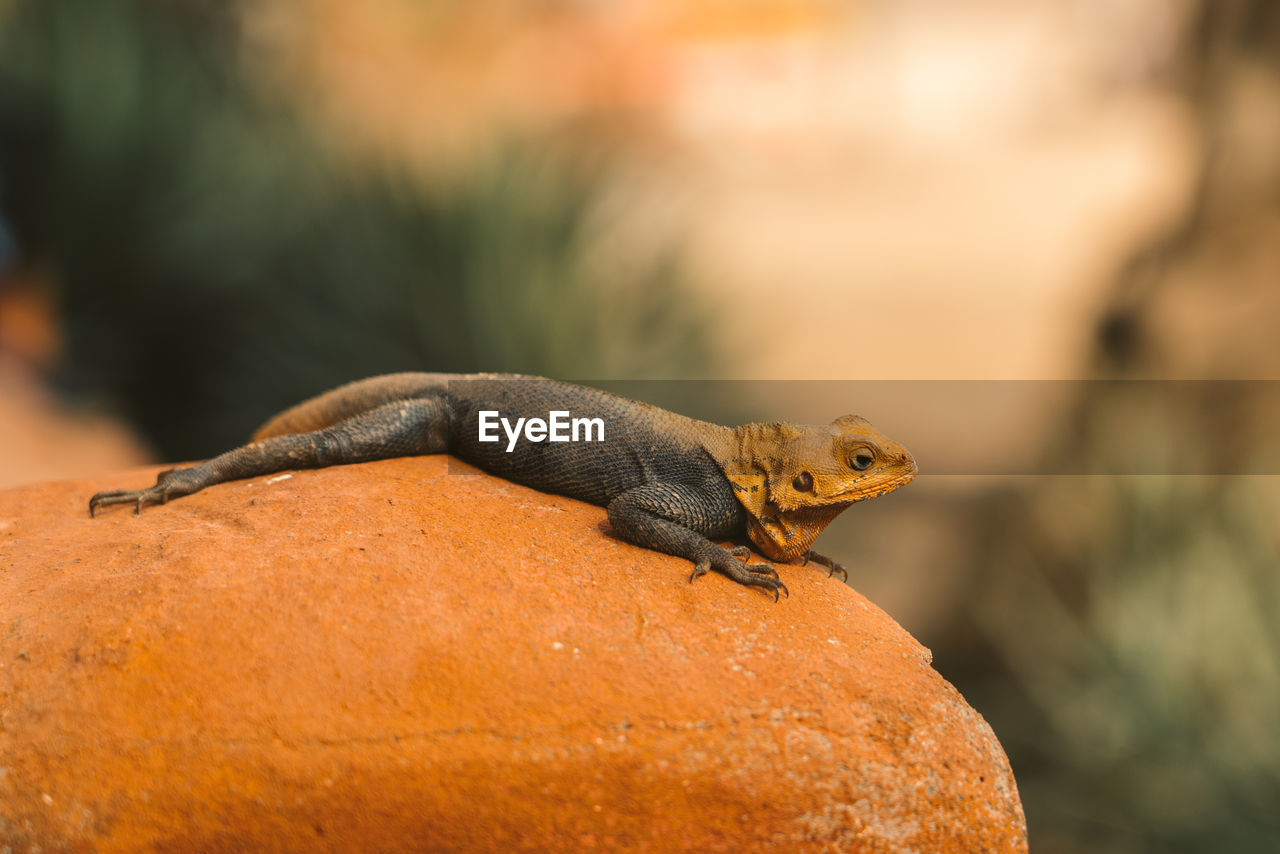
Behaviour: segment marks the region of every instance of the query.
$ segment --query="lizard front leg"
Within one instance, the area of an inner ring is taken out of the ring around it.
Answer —
[[[447,405],[439,397],[424,397],[385,404],[322,430],[306,433],[280,435],[248,444],[191,467],[171,469],[161,473],[152,487],[136,490],[113,490],[96,493],[89,501],[91,517],[99,507],[133,503],[136,516],[147,503],[164,503],[171,498],[191,494],[214,484],[297,468],[311,468],[404,456],[447,452],[450,421]]]
[[[749,565],[728,550],[710,541],[705,533],[716,533],[717,513],[705,494],[688,485],[656,483],[635,487],[616,496],[606,507],[610,524],[621,538],[631,543],[691,560],[694,564],[690,582],[713,569],[746,586],[759,587],[774,593],[776,602],[780,593],[790,594],[771,565],[765,564]]]

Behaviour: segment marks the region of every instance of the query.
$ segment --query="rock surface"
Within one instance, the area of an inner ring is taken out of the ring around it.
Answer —
[[[684,850],[1024,851],[1025,823],[1008,762],[989,727],[929,665],[930,654],[879,609],[812,566],[781,569],[792,596],[779,602],[714,574],[688,584],[688,562],[633,547],[609,536],[603,510],[480,475],[458,462],[439,457],[393,460],[228,483],[134,516],[122,507],[88,518],[87,499],[97,489],[150,484],[155,468],[89,481],[41,484],[0,493],[0,848],[58,850]]]

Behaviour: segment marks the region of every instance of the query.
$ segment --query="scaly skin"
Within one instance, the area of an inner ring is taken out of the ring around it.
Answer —
[[[788,592],[771,564],[748,564],[746,547],[723,548],[710,540],[748,538],[769,558],[787,563],[814,562],[848,578],[842,566],[809,550],[816,537],[842,510],[856,502],[887,493],[911,481],[917,467],[909,452],[855,416],[844,416],[828,426],[753,424],[729,428],[693,419],[598,390],[537,377],[408,373],[376,377],[343,386],[292,408],[271,419],[248,444],[192,467],[165,471],[149,489],[103,491],[91,497],[89,509],[132,503],[137,514],[145,505],[187,495],[214,484],[295,468],[316,467],[411,455],[449,453],[508,480],[606,507],[613,530],[625,541],[692,560],[691,581],[713,569],[745,585],[777,594]],[[509,454],[505,435],[496,443],[479,442],[479,410],[498,410],[504,418],[546,418],[551,410],[566,410],[575,418],[602,418],[604,442],[531,442],[522,438]]]

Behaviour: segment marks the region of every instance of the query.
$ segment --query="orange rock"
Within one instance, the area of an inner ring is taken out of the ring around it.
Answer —
[[[861,596],[814,568],[783,567],[791,597],[778,602],[714,574],[689,585],[689,563],[612,539],[601,509],[480,475],[458,462],[437,457],[394,460],[229,483],[134,516],[123,508],[88,517],[86,500],[98,489],[151,483],[155,469],[87,481],[40,484],[0,493],[0,847],[112,851],[335,850],[690,850],[1024,851],[1025,820],[1005,756],[984,720],[929,665],[930,653]]]

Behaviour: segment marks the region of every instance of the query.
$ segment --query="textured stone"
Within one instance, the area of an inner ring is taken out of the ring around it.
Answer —
[[[614,540],[601,509],[522,488],[439,457],[394,460],[223,484],[135,516],[119,507],[89,519],[86,500],[96,489],[149,484],[154,468],[88,481],[41,484],[0,493],[0,847],[113,851],[156,850],[691,850],[1023,851],[1024,819],[1006,758],[988,726],[929,665],[930,654],[879,609],[814,567],[781,569],[792,596],[779,602],[714,574],[688,584],[689,563]]]

